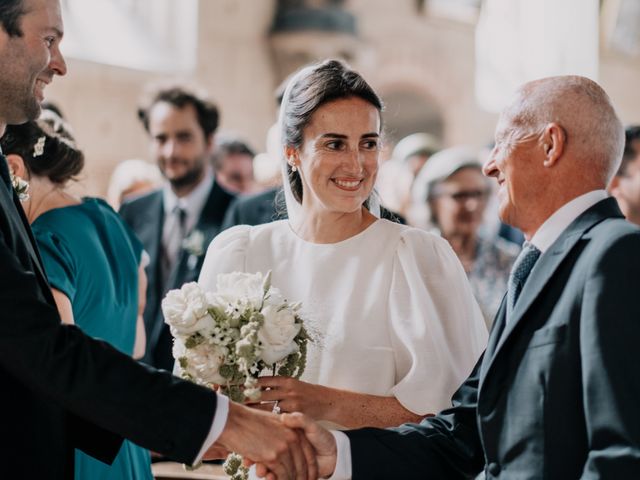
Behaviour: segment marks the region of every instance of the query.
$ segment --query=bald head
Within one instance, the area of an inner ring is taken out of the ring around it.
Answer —
[[[540,132],[550,123],[556,123],[562,127],[566,134],[565,154],[579,161],[576,165],[580,172],[604,187],[618,169],[624,145],[624,129],[607,94],[596,82],[582,76],[556,76],[529,82],[520,88],[513,103],[504,113],[516,126],[529,133]]]

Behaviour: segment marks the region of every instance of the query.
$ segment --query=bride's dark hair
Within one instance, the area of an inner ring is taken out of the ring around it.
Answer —
[[[358,97],[373,105],[380,113],[383,108],[382,101],[362,76],[340,61],[336,60],[326,60],[311,67],[307,67],[302,74],[294,76],[293,80],[294,84],[288,87],[288,95],[283,99],[280,126],[283,145],[299,148],[303,145],[303,130],[310,121],[313,114],[321,105],[334,100],[351,97]],[[298,202],[302,204],[302,182],[298,172],[293,172],[291,166],[287,165],[287,173],[293,196]]]

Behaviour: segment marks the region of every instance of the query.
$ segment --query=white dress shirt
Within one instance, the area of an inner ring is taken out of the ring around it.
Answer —
[[[600,201],[608,197],[608,193],[604,190],[595,190],[575,198],[561,207],[548,218],[536,232],[529,242],[538,248],[544,254],[559,237],[566,228],[585,211]],[[338,431],[331,432],[336,440],[337,454],[336,466],[333,474],[329,480],[349,480],[352,475],[352,463],[349,438],[342,432]]]

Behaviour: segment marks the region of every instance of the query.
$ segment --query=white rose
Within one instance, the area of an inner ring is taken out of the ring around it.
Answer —
[[[294,341],[301,328],[301,324],[295,324],[295,315],[288,309],[283,309],[279,311],[277,306],[267,305],[261,312],[264,316],[264,324],[258,332],[258,337],[262,345],[261,358],[268,364],[272,364],[281,360],[290,354],[298,351],[298,346]]]
[[[195,282],[191,282],[183,285],[181,289],[189,307],[193,310],[194,314],[199,318],[203,317],[207,312],[208,305],[206,295],[200,286]]]
[[[256,309],[261,307],[264,295],[264,277],[260,272],[253,274],[238,272],[224,274],[219,274],[217,278],[217,295],[232,304],[242,303]]]
[[[227,349],[220,346],[203,343],[193,348],[187,349],[179,349],[180,351],[187,360],[186,368],[183,369],[186,373],[204,383],[209,384],[222,384],[226,383],[226,379],[219,374],[219,369],[224,363],[227,353]],[[174,355],[176,353],[174,344]]]
[[[188,335],[201,329],[213,321],[207,311],[207,302],[204,293],[201,288],[194,282],[183,285],[182,289],[169,291],[161,303],[162,310],[165,318],[165,323],[171,326],[171,331],[178,335]]]

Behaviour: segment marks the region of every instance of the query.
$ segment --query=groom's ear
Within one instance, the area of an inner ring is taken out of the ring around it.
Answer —
[[[20,155],[16,154],[7,154],[6,157],[10,171],[16,176],[24,180],[28,180],[28,171],[26,168],[25,163],[23,159]]]

